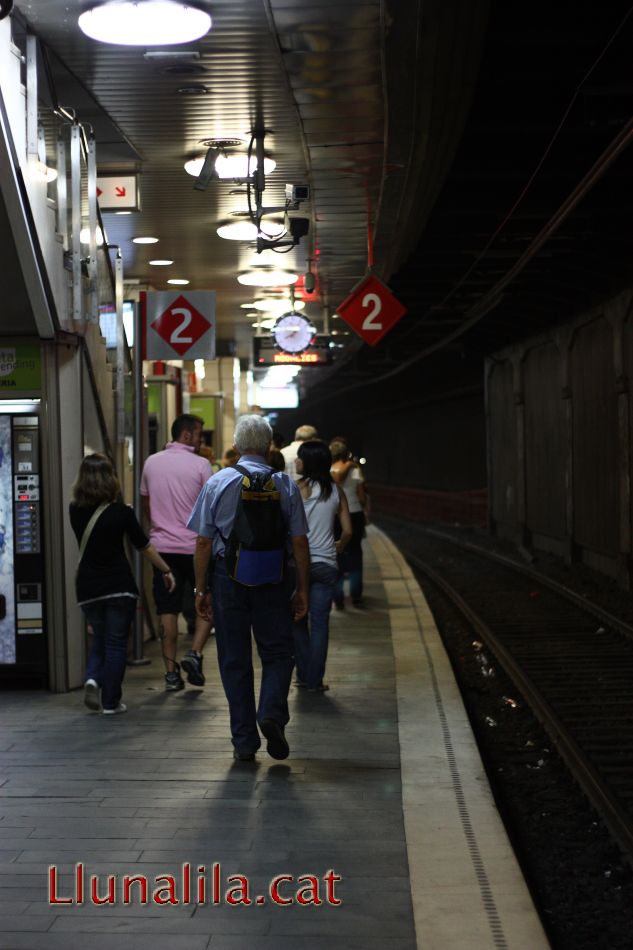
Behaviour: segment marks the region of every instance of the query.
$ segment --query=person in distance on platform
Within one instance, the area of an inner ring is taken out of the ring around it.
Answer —
[[[286,473],[273,471],[265,459],[272,433],[266,420],[257,415],[245,415],[238,420],[235,432],[235,446],[241,454],[239,469],[228,467],[207,482],[196,503],[187,526],[198,534],[195,553],[196,605],[199,616],[215,623],[218,660],[223,685],[229,706],[234,758],[243,761],[252,761],[261,744],[258,727],[267,740],[267,750],[274,759],[286,759],[290,750],[283,730],[289,719],[287,698],[294,664],[292,622],[304,616],[307,609],[309,561],[306,520],[299,490]],[[279,582],[260,581],[256,575],[241,583],[236,579],[239,557],[233,565],[224,555],[245,515],[245,480],[258,474],[272,479],[277,496],[266,502],[266,510],[275,511],[284,521],[286,546],[293,552],[296,581],[288,566],[279,572]],[[255,704],[251,638],[252,629],[263,668],[257,711]],[[241,518],[235,519],[239,507]]]
[[[365,536],[367,495],[361,469],[354,459],[348,445],[342,441],[333,441],[330,445],[333,462],[331,472],[333,479],[342,489],[347,499],[352,525],[352,538],[339,559],[339,575],[334,592],[334,603],[337,610],[344,610],[344,578],[349,577],[349,585],[353,606],[359,609],[364,609],[363,594],[363,563],[362,540]]]
[[[295,464],[299,447],[304,441],[316,439],[318,436],[317,430],[311,425],[302,425],[295,430],[295,440],[281,450],[285,461],[285,470],[296,482],[300,476],[296,473]]]
[[[84,703],[90,709],[108,715],[126,712],[127,706],[121,702],[123,680],[125,672],[128,634],[139,594],[123,545],[125,537],[147,558],[161,577],[161,582],[169,593],[174,591],[176,582],[169,565],[150,543],[130,507],[121,502],[119,483],[110,460],[102,454],[96,453],[84,457],[72,490],[72,500],[69,510],[71,525],[79,544],[79,558],[76,580],[77,600],[93,633],[87,664],[84,689]]]
[[[159,572],[154,572],[153,592],[162,630],[165,667],[165,689],[169,691],[181,690],[185,686],[176,661],[178,630],[178,615],[183,611],[183,593],[186,585],[194,586],[193,556],[197,537],[186,526],[192,508],[202,488],[212,473],[209,461],[197,454],[201,443],[203,419],[193,415],[183,414],[174,419],[171,430],[172,439],[163,451],[150,456],[146,461],[142,473],[140,490],[144,513],[151,526],[150,535],[153,544],[169,562],[175,574],[177,585],[174,591],[167,592],[162,584]],[[181,662],[191,685],[204,686],[205,678],[202,669],[202,652],[210,634],[210,626],[197,616],[191,647]]]
[[[323,682],[326,665],[329,639],[329,618],[334,588],[338,578],[337,556],[341,555],[352,534],[352,526],[346,497],[342,489],[334,483],[330,472],[332,457],[328,447],[323,441],[309,440],[299,446],[296,468],[300,478],[297,484],[302,497],[308,524],[308,539],[310,554],[310,587],[308,615],[295,623],[293,628],[297,677],[296,685],[312,691],[324,692],[330,688]],[[342,532],[337,542],[334,537],[334,523],[338,516]]]

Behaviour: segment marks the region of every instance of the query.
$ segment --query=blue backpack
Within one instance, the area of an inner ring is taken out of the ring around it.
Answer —
[[[281,508],[281,493],[272,476],[273,471],[252,473],[237,464],[235,467],[243,477],[232,529],[225,548],[225,560],[228,574],[238,583],[250,587],[279,583],[283,580],[286,557],[286,543],[288,531]]]

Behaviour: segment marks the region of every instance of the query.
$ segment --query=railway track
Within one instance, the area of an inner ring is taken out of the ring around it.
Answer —
[[[628,858],[633,864],[633,628],[584,598],[526,566],[435,531],[426,531],[412,542],[398,544],[413,568],[443,592],[475,631],[477,637],[514,682],[554,742],[572,772]]]

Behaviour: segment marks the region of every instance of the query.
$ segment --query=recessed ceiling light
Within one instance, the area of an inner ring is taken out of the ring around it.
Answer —
[[[190,281],[186,279],[169,279],[166,283],[173,285],[187,285],[191,282]]]
[[[204,36],[211,27],[211,18],[206,12],[168,0],[136,0],[132,2],[113,0],[102,5],[94,7],[81,14],[78,20],[79,27],[88,37],[101,42],[127,46],[141,46],[172,45],[190,42]]]
[[[253,271],[237,276],[238,283],[249,286],[279,286],[293,284],[298,280],[298,275],[285,271],[268,271],[263,270],[259,271]]]
[[[153,244],[158,243],[159,239],[155,237],[146,236],[148,237],[137,237],[132,239],[132,242],[138,244]]]
[[[132,213],[133,212],[129,210],[125,210],[123,211],[119,211],[113,212],[117,215],[131,215]]]
[[[149,263],[150,265],[159,266],[167,266],[173,264],[173,260],[163,259],[157,259],[155,260],[150,260]]]

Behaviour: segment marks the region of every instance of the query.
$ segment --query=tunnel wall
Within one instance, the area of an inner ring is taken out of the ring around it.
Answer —
[[[612,576],[626,588],[630,587],[631,523],[631,402],[629,394],[633,339],[631,316],[632,295],[628,292],[547,335],[528,340],[493,354],[486,364],[485,381],[488,440],[489,510],[491,530],[520,544],[554,552],[569,561],[578,560]]]

